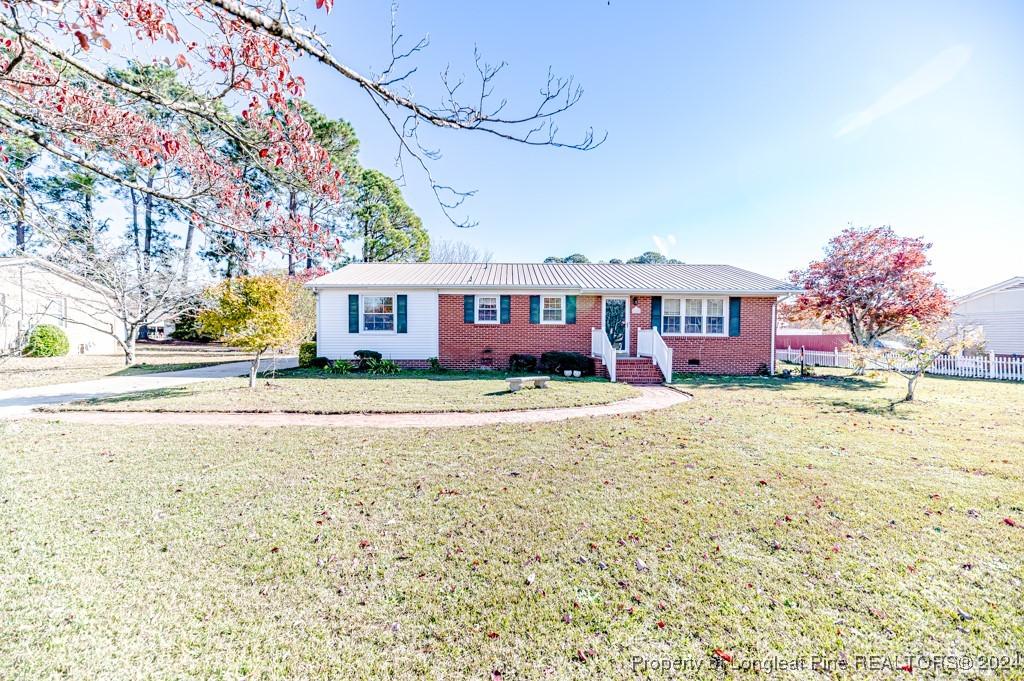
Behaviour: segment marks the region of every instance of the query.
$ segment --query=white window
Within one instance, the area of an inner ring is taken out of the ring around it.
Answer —
[[[391,332],[395,330],[395,312],[393,296],[362,296],[362,302],[363,322],[362,327],[364,331],[372,332],[377,331]]]
[[[722,298],[710,298],[706,299],[696,298],[679,299],[665,298],[662,304],[662,334],[675,335],[726,335],[726,300]]]
[[[724,324],[725,320],[724,311],[725,304],[724,299],[716,298],[705,300],[706,320],[706,332],[710,334],[722,335],[725,330]]]
[[[564,323],[564,297],[543,297],[541,308],[541,323],[556,324]]]
[[[703,304],[703,299],[685,299],[685,308],[684,332],[688,334],[699,334],[703,333],[703,314],[702,310]]]
[[[663,299],[662,310],[662,323],[661,334],[678,334],[681,330],[681,316],[680,299]]]
[[[476,323],[483,324],[494,324],[499,323],[499,301],[498,297],[492,296],[476,296]]]

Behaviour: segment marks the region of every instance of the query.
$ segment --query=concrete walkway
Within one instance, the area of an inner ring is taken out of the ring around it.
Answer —
[[[640,396],[603,405],[513,411],[479,412],[368,414],[342,414],[326,415],[291,413],[197,413],[175,412],[85,412],[35,413],[30,416],[70,423],[82,423],[112,425],[202,425],[225,426],[305,426],[395,428],[426,428],[548,422],[590,417],[637,413],[666,408],[690,400],[691,396],[675,389],[661,386],[637,386]]]
[[[231,362],[187,370],[105,378],[96,380],[9,390],[0,392],[0,419],[21,416],[32,412],[35,407],[77,400],[150,390],[221,378],[249,375],[250,362]],[[266,371],[297,367],[297,357],[273,357],[261,361],[260,370]]]

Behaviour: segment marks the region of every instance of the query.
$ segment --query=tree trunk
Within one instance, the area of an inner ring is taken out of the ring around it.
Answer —
[[[189,219],[184,247],[182,269],[183,284],[187,284],[188,280],[191,254],[195,228],[195,222]]]
[[[287,242],[288,248],[288,255],[287,259],[289,276],[295,276],[294,240],[290,237]],[[296,191],[293,190],[289,192],[289,218],[294,221],[297,219],[297,206],[298,196]]]
[[[130,328],[124,345],[125,359],[125,366],[133,366],[136,361],[136,328]]]
[[[249,380],[249,388],[251,389],[255,388],[262,352],[263,351],[258,351],[255,355],[251,363],[251,366]]]
[[[24,187],[23,183],[19,182],[17,202],[18,208],[18,215],[15,227],[16,235],[16,251],[24,255],[26,248],[27,234],[25,218],[25,208]]]
[[[905,401],[910,402],[914,401],[915,397],[916,384],[921,375],[920,371],[911,376],[908,380],[908,389]]]

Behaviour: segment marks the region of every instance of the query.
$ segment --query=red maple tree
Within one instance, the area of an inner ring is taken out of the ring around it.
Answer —
[[[791,272],[791,280],[806,291],[797,297],[794,308],[798,314],[848,326],[854,343],[869,347],[878,338],[904,326],[910,318],[926,323],[939,321],[948,316],[951,310],[951,301],[943,287],[934,281],[934,273],[925,269],[930,265],[925,252],[932,246],[920,238],[898,236],[889,226],[871,228],[847,228],[831,240],[825,249],[825,259],[810,263],[806,269]]]
[[[173,204],[201,228],[228,229],[248,234],[257,223],[313,252],[325,238],[318,224],[253,192],[242,176],[247,166],[298,184],[309,194],[339,201],[342,178],[304,119],[300,104],[307,83],[292,69],[299,56],[316,62],[369,96],[394,129],[402,153],[419,160],[446,213],[466,196],[432,180],[425,164],[435,153],[417,142],[418,125],[480,132],[524,143],[589,148],[599,143],[589,131],[579,144],[562,144],[555,139],[554,115],[576,104],[582,92],[571,80],[549,76],[539,104],[517,116],[498,98],[491,99],[494,78],[501,69],[476,61],[481,91],[459,98],[470,85],[443,79],[443,105],[429,107],[398,91],[411,91],[407,81],[417,69],[402,64],[426,46],[425,39],[405,51],[394,38],[390,65],[380,73],[362,74],[337,58],[304,10],[313,6],[286,0],[0,0],[0,185],[17,188],[9,160],[19,153],[17,142],[31,143],[53,158],[131,190]],[[115,71],[134,61],[175,67],[197,97],[180,99],[115,77]],[[135,169],[161,169],[155,183],[141,183],[132,179]],[[334,0],[315,0],[316,10],[330,11]]]

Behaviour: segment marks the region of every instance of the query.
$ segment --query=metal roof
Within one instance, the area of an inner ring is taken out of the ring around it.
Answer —
[[[701,264],[517,263],[353,263],[306,283],[311,288],[430,288],[476,290],[493,288],[497,289],[564,290],[586,292],[674,292],[788,295],[798,290],[788,283],[728,265]]]

